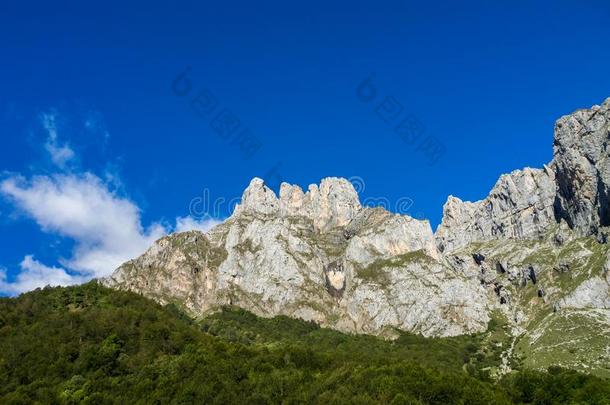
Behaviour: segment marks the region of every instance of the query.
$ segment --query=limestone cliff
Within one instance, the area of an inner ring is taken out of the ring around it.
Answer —
[[[477,202],[465,202],[451,196],[445,205],[443,219],[434,235],[429,223],[379,208],[363,207],[350,181],[338,178],[323,179],[319,185],[310,185],[305,193],[299,186],[283,183],[278,196],[257,177],[250,182],[232,216],[206,234],[191,232],[170,235],[156,242],[145,254],[124,264],[103,283],[114,287],[136,291],[164,303],[176,303],[198,317],[225,305],[240,306],[262,316],[285,315],[307,319],[339,330],[392,336],[398,329],[434,337],[483,332],[491,318],[501,316],[508,321],[513,339],[506,356],[526,355],[532,366],[548,366],[547,355],[557,349],[557,340],[566,339],[559,331],[571,323],[579,328],[579,337],[563,343],[565,347],[590,340],[599,331],[610,327],[610,259],[606,233],[610,220],[609,184],[610,98],[601,105],[560,118],[555,126],[554,159],[541,169],[525,168],[500,177],[487,198]],[[602,368],[610,361],[610,338],[604,339],[579,356],[571,351],[568,359]]]
[[[610,128],[610,97],[600,106],[594,106],[590,109],[580,110],[559,119],[556,123],[554,133],[554,156],[552,161],[542,169],[523,169],[501,176],[487,198],[477,202],[464,202],[452,196],[446,201],[442,222],[436,232],[437,243],[441,251],[448,252],[472,243],[501,239],[536,238],[562,219],[580,235],[597,235],[605,239],[604,227],[610,226],[610,151],[608,147]]]
[[[557,191],[555,205],[557,217],[565,219],[571,227],[577,229],[583,234],[595,234],[603,227],[610,226],[610,141],[609,137],[610,127],[610,97],[600,106],[595,106],[590,109],[580,110],[570,115],[560,118],[555,125],[554,158],[552,163],[556,174]]]
[[[264,316],[282,314],[298,317],[346,331],[376,333],[391,332],[392,328],[416,331],[425,335],[455,335],[483,330],[488,322],[485,293],[475,274],[460,273],[446,264],[439,255],[429,222],[390,213],[382,209],[362,207],[352,184],[343,179],[333,178],[323,179],[319,187],[313,184],[305,194],[298,186],[282,185],[279,199],[260,179],[254,178],[243,194],[242,202],[229,219],[206,234],[192,232],[172,235],[160,240],[144,255],[125,264],[106,282],[111,285],[136,291],[165,303],[176,302],[197,316],[220,305],[237,305]]]
[[[555,222],[554,207],[555,193],[555,177],[553,172],[549,167],[542,169],[529,169],[518,170],[506,175],[502,175],[486,199],[476,202],[464,202],[451,195],[444,206],[442,222],[436,232],[436,236],[440,251],[447,252],[466,246],[470,243],[502,238],[520,239],[540,236],[551,225]]]

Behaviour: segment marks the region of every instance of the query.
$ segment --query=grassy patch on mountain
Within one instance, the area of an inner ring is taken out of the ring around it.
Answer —
[[[608,344],[610,333],[607,311],[591,309],[581,310],[573,310],[567,309],[554,313],[553,305],[571,293],[586,280],[602,274],[602,269],[608,254],[608,245],[598,243],[594,237],[585,237],[575,238],[560,246],[555,243],[553,230],[547,234],[545,238],[536,240],[511,240],[500,243],[494,241],[469,245],[465,252],[483,252],[490,267],[497,261],[501,260],[508,264],[509,269],[524,270],[527,278],[529,264],[533,265],[538,283],[534,284],[530,278],[523,286],[519,278],[510,282],[507,274],[496,273],[496,280],[510,291],[513,305],[523,311],[527,318],[520,324],[527,332],[517,339],[514,358],[525,368],[543,370],[557,365],[598,375],[604,377],[610,377],[610,357],[608,353]],[[543,291],[543,297],[539,297],[539,290]]]
[[[365,282],[375,284],[383,288],[390,286],[390,276],[388,273],[389,269],[377,265],[373,264],[363,268],[356,268],[356,273],[357,277]]]
[[[247,253],[255,254],[263,248],[259,245],[254,245],[251,239],[246,239],[237,244],[233,248],[242,255],[246,254]]]
[[[545,313],[529,328],[529,332],[519,340],[516,349],[522,358],[525,366],[534,369],[545,369],[554,365],[592,373],[603,377],[610,378],[610,353],[608,353],[608,337],[610,333],[610,310],[591,310],[563,309],[555,314],[551,311]]]
[[[392,268],[401,268],[413,263],[426,263],[435,262],[435,260],[429,256],[422,250],[415,251],[392,257],[388,259],[382,259],[374,262],[365,267],[356,270],[356,275],[362,280],[376,284],[382,287],[387,287],[390,283],[390,277],[388,273]]]
[[[449,404],[562,403],[606,403],[610,395],[609,381],[561,369],[552,369],[550,373],[523,371],[494,382],[476,369],[481,365],[471,360],[481,349],[481,339],[475,336],[433,340],[406,334],[392,342],[369,336],[352,336],[321,328],[314,324],[282,317],[262,319],[243,311],[227,310],[198,323],[186,316],[173,305],[164,307],[132,293],[106,289],[93,282],[82,286],[39,290],[14,298],[0,298],[0,403],[13,404],[38,403],[83,404],[216,403],[332,403],[336,404],[373,403]],[[474,364],[475,370],[465,369],[464,364]]]

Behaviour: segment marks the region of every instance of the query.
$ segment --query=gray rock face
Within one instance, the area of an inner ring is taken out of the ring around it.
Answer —
[[[280,204],[274,192],[267,187],[265,185],[263,180],[259,178],[253,178],[244,192],[242,196],[241,204],[238,204],[235,208],[235,212],[254,212],[264,214],[276,214],[279,210]]]
[[[162,238],[157,241],[141,256],[122,265],[110,278],[103,280],[106,285],[125,288],[154,299],[164,304],[171,302],[179,303],[190,312],[204,312],[213,308],[217,300],[216,296],[218,279],[217,275],[218,267],[227,257],[226,251],[221,248],[214,247],[205,235],[197,231],[192,231],[170,235]]]
[[[111,286],[133,290],[165,303],[177,302],[194,315],[201,315],[212,308],[224,305],[237,305],[263,316],[282,314],[314,321],[344,331],[383,334],[397,328],[427,335],[454,335],[484,330],[489,319],[484,289],[474,274],[466,274],[446,265],[440,257],[429,222],[390,213],[380,208],[362,208],[352,185],[346,179],[324,179],[320,186],[311,186],[305,194],[298,186],[282,185],[279,199],[260,179],[253,179],[231,218],[204,235],[196,232],[172,235],[158,242],[141,257],[125,264],[104,282]]]
[[[581,284],[568,296],[561,300],[558,304],[557,308],[575,308],[580,309],[584,308],[605,309],[610,309],[610,274],[605,277],[595,276],[586,280]]]
[[[451,195],[444,206],[442,222],[435,234],[439,249],[444,252],[450,252],[472,243],[498,239],[519,239],[537,237],[563,219],[570,228],[576,229],[582,236],[596,234],[600,227],[610,226],[610,148],[610,97],[600,106],[594,106],[590,109],[577,111],[558,120],[555,126],[554,157],[551,163],[542,169],[523,169],[501,176],[487,198],[477,202],[464,202]],[[558,234],[557,243],[563,243],[562,235]]]
[[[349,240],[345,255],[351,262],[363,265],[367,265],[377,260],[390,258],[411,252],[421,250],[427,255],[437,260],[440,258],[429,222],[417,220],[407,216],[392,214],[380,208],[365,208],[348,224],[347,230],[354,235]]]
[[[610,151],[609,147],[610,139],[610,97],[600,106],[594,106],[590,109],[581,110],[561,118],[556,122],[555,129],[554,154],[553,165],[556,175],[557,188],[556,205],[557,216],[566,220],[571,227],[577,229],[583,234],[596,234],[599,226],[610,226]]]
[[[509,174],[501,176],[487,198],[477,202],[464,202],[451,195],[444,206],[442,222],[437,229],[436,238],[439,249],[444,252],[450,252],[463,247],[471,243],[503,238],[520,239],[540,236],[555,220],[553,207],[555,196],[554,173],[546,166],[544,169],[529,169],[517,170]]]
[[[303,193],[300,187],[282,183],[280,191],[280,209],[281,215],[286,217],[295,216],[303,216],[312,220],[317,230],[326,230],[336,227],[344,226],[354,218],[361,208],[358,195],[351,183],[345,179],[337,178],[327,178],[322,180],[320,186],[310,185],[307,192]]]
[[[163,303],[175,302],[197,317],[224,305],[236,305],[262,316],[286,315],[311,320],[339,330],[391,335],[394,328],[433,336],[447,336],[484,331],[494,309],[513,321],[517,332],[547,306],[555,305],[556,310],[609,309],[610,258],[607,237],[600,237],[610,224],[608,190],[610,171],[607,146],[609,139],[610,99],[603,104],[559,119],[555,132],[555,153],[553,161],[542,169],[523,169],[501,176],[487,198],[477,202],[465,202],[451,196],[445,205],[442,222],[434,235],[429,223],[376,208],[362,207],[350,181],[329,177],[303,191],[299,186],[282,183],[279,197],[257,177],[250,182],[232,216],[206,234],[191,232],[170,235],[157,241],[144,255],[122,265],[111,277],[101,281],[109,286],[136,291]]]

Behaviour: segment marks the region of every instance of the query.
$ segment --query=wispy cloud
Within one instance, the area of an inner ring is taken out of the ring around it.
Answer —
[[[144,227],[140,208],[132,201],[117,191],[115,175],[104,180],[93,173],[88,172],[76,173],[67,171],[66,164],[75,154],[65,145],[71,152],[62,152],[65,159],[56,154],[57,149],[45,147],[60,171],[53,174],[26,176],[18,174],[9,175],[0,182],[0,195],[9,200],[19,212],[35,221],[43,232],[68,238],[75,242],[71,257],[57,260],[63,268],[48,266],[37,261],[31,255],[25,256],[20,266],[20,271],[12,281],[8,280],[6,270],[0,269],[0,292],[14,294],[46,285],[68,285],[108,275],[124,262],[141,254],[157,239],[173,231],[179,232],[194,230],[205,232],[221,221],[210,218],[197,220],[189,216],[176,218],[175,225],[163,225],[158,221]],[[58,137],[54,115],[44,115],[43,124],[49,135],[48,143],[57,145]]]
[[[42,124],[48,135],[45,144],[45,148],[54,164],[61,169],[65,169],[68,163],[75,157],[75,153],[70,146],[66,143],[61,144],[58,138],[56,119],[56,113],[43,113],[41,116]]]

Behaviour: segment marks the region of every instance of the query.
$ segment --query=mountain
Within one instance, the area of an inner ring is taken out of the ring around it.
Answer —
[[[489,377],[489,367],[500,363],[500,350],[494,342],[506,326],[496,322],[483,334],[445,338],[428,338],[401,332],[395,340],[389,341],[367,335],[349,335],[283,316],[265,319],[235,308],[225,308],[198,321],[191,320],[172,305],[163,307],[151,300],[133,293],[104,288],[94,281],[80,286],[38,289],[15,298],[0,298],[0,403],[5,404],[188,404],[313,404],[501,404],[522,403],[549,404],[568,403],[607,404],[610,397],[610,380],[555,367],[544,373],[525,369],[492,381]]]
[[[165,304],[171,303],[199,318],[226,305],[237,306],[264,317],[286,315],[345,332],[374,334],[393,339],[403,330],[429,337],[444,337],[484,332],[491,321],[509,321],[509,337],[497,343],[502,347],[504,361],[494,371],[499,374],[509,371],[515,358],[532,369],[560,365],[610,377],[610,254],[607,242],[610,223],[610,150],[610,97],[602,104],[560,118],[555,124],[554,159],[541,169],[524,168],[502,176],[486,198],[477,202],[464,202],[450,195],[444,207],[442,222],[434,234],[428,222],[361,205],[352,184],[343,178],[327,178],[303,191],[300,187],[282,183],[278,198],[258,177],[252,180],[231,217],[207,233],[189,232],[169,235],[157,241],[145,254],[124,264],[101,283],[112,288],[132,291]]]

